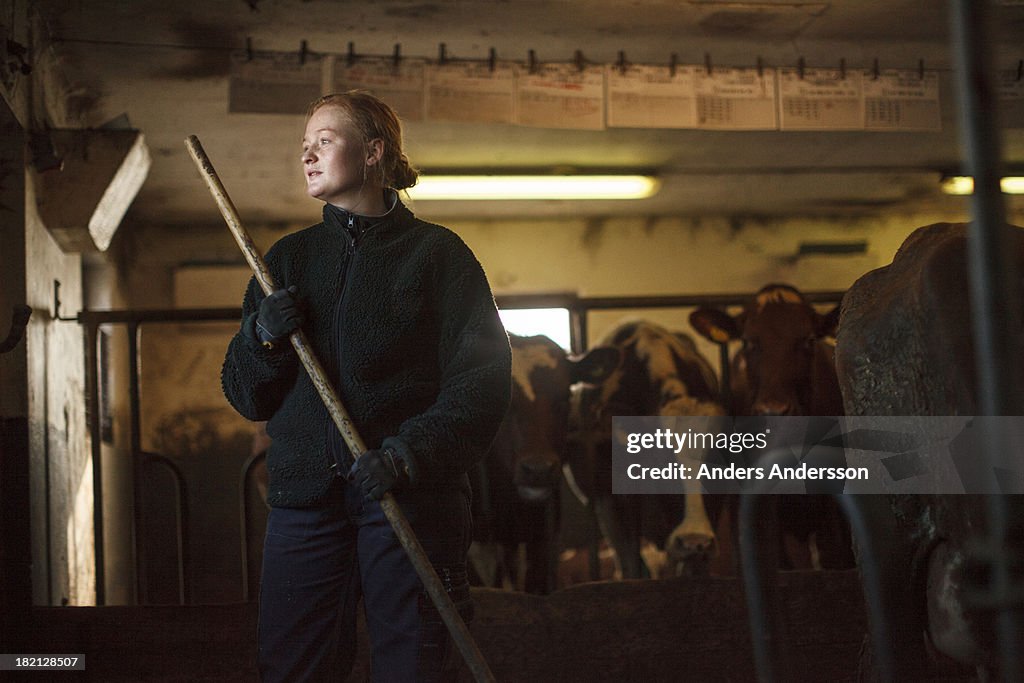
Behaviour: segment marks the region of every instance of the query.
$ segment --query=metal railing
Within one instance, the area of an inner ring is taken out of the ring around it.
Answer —
[[[139,331],[144,323],[224,321],[238,320],[241,312],[234,308],[215,309],[118,310],[102,311],[82,311],[73,318],[56,318],[76,321],[82,325],[85,337],[87,412],[91,442],[91,456],[93,475],[96,605],[106,605],[105,587],[106,565],[103,516],[103,481],[98,340],[100,326],[108,325],[124,325],[128,333],[129,392],[131,475],[131,486],[133,499],[132,548],[136,595],[142,597],[147,591],[142,570],[145,548],[139,537],[142,526],[142,504],[140,484],[143,464],[158,464],[169,471],[175,483],[176,499],[175,523],[177,536],[178,593],[181,604],[187,604],[189,596],[188,526],[187,485],[181,471],[173,461],[160,454],[144,453],[141,446],[141,424],[139,350]]]

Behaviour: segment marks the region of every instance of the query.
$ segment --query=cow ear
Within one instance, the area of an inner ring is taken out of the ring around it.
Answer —
[[[815,327],[815,332],[818,337],[835,337],[837,330],[842,306],[837,304],[835,307],[825,314],[816,314]]]
[[[570,359],[571,367],[571,383],[584,382],[596,384],[602,382],[617,369],[621,361],[621,353],[617,348],[606,346],[601,346],[591,349],[581,357],[574,359]]]
[[[702,308],[697,309],[690,314],[689,318],[691,326],[700,334],[707,339],[718,344],[724,344],[740,338],[740,333],[737,319],[717,308]]]

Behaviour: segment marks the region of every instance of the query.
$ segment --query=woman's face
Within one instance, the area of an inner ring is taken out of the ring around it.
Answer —
[[[365,183],[367,191],[372,181],[367,180],[366,166],[376,161],[368,158],[369,152],[360,135],[342,108],[328,105],[316,111],[308,121],[303,139],[301,161],[307,184],[307,192],[310,196],[351,211],[359,203]]]

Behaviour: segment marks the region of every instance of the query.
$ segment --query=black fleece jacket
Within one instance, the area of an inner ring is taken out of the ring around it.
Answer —
[[[511,398],[509,343],[482,268],[468,247],[449,229],[419,220],[396,199],[396,206],[383,218],[354,216],[361,233],[354,247],[336,208],[325,206],[325,221],[280,239],[266,254],[267,265],[278,287],[296,286],[307,315],[303,331],[368,448],[390,447],[409,464],[413,488],[468,489],[467,472],[489,448]],[[273,441],[266,460],[269,475],[268,504],[278,507],[314,506],[327,492],[337,467],[329,443],[337,429],[290,344],[268,349],[260,344],[254,324],[263,294],[253,277],[244,296],[241,328],[229,344],[221,375],[225,396],[241,415],[251,420],[268,420],[267,431]],[[345,467],[352,458],[344,447]]]

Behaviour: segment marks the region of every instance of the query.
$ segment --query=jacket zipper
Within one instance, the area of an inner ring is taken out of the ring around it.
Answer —
[[[339,355],[342,348],[342,316],[344,309],[344,304],[354,264],[356,251],[358,244],[355,228],[355,218],[354,214],[349,214],[346,235],[347,240],[345,270],[342,286],[334,312],[334,322],[331,333],[331,344],[334,360],[338,368],[338,379],[340,384],[342,371]],[[335,452],[335,462],[329,467],[335,470],[335,476],[346,476],[346,473],[342,459],[347,448],[337,431],[337,426],[330,420],[327,427],[331,430],[330,438],[341,440],[340,448]]]
[[[349,215],[348,222],[348,229],[346,236],[348,243],[346,249],[346,260],[345,275],[343,283],[335,313],[335,331],[341,331],[341,324],[342,314],[344,310],[344,303],[349,284],[354,263],[357,244],[354,225],[355,219],[354,215]],[[338,345],[335,355],[336,359],[338,354],[343,346],[340,335],[334,338]]]

